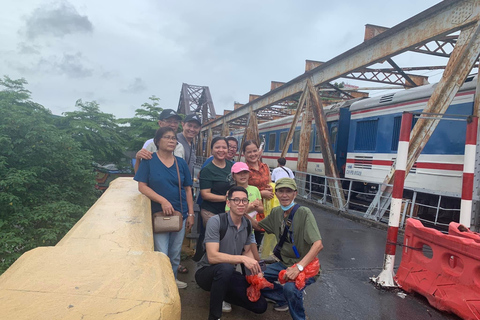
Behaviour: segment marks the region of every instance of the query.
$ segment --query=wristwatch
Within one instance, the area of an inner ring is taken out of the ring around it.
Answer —
[[[304,269],[305,268],[301,265],[297,263],[296,265],[299,271],[302,272]]]

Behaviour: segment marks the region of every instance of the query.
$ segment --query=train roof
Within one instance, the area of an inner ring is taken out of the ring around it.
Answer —
[[[435,83],[399,91],[381,96],[364,99],[360,101],[354,102],[350,107],[350,111],[354,112],[354,111],[372,108],[381,105],[390,105],[397,104],[409,101],[418,100],[430,97],[438,83]],[[472,75],[467,78],[462,86],[459,91],[464,91],[474,89],[476,88],[477,80],[477,75]]]

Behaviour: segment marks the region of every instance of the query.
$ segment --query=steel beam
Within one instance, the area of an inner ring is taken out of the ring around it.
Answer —
[[[308,160],[309,153],[311,140],[312,124],[313,116],[310,98],[309,94],[305,102],[304,112],[303,114],[300,135],[300,139],[298,155],[297,166],[297,170],[301,172],[307,172]]]
[[[280,157],[285,157],[288,150],[288,148],[292,142],[293,136],[300,114],[301,114],[304,107],[305,102],[309,94],[308,93],[308,87],[307,85],[304,89],[299,101],[296,112],[293,119],[288,133],[284,144],[282,147],[282,152]]]
[[[312,109],[315,120],[318,135],[320,138],[320,143],[326,176],[334,178],[335,179],[329,179],[327,178],[333,205],[340,210],[344,212],[346,204],[338,170],[336,166],[334,154],[330,139],[326,118],[320,97],[317,91],[310,80],[307,78],[307,84],[312,105]]]
[[[477,23],[468,27],[461,31],[457,44],[451,55],[444,72],[442,78],[436,87],[423,112],[428,113],[441,114],[429,116],[428,119],[420,118],[415,125],[411,134],[409,150],[406,171],[407,176],[442,117],[441,115],[447,110],[450,104],[476,62],[480,53],[480,23],[478,20]],[[381,202],[380,209],[369,207],[365,215],[370,217],[377,210],[376,216],[379,220],[385,211],[387,206],[386,201],[382,201],[388,199],[392,191],[391,187],[384,187],[378,195],[382,194]],[[385,178],[384,182],[388,184],[392,183],[396,167],[392,166],[389,173]]]
[[[421,44],[441,36],[445,36],[475,23],[479,20],[480,10],[480,0],[466,0],[460,1],[446,0],[409,19],[340,55],[301,75],[278,88],[239,108],[225,116],[227,123],[247,114],[251,110],[257,111],[273,105],[280,101],[300,92],[304,89],[307,79],[311,79],[313,85],[317,86],[340,77],[351,72],[412,49]],[[223,119],[219,118],[206,124],[202,130],[206,130],[210,127],[217,127],[223,123]]]
[[[400,85],[406,88],[415,87],[415,86],[428,84],[428,77],[424,76],[413,75],[404,73],[404,69],[402,67],[401,72],[392,69],[384,71],[388,69],[376,69],[364,68],[352,72],[346,75],[342,76],[342,78],[352,79],[373,82],[396,85]],[[412,81],[414,85],[408,83],[407,77]],[[446,67],[442,67],[443,70]]]
[[[409,85],[409,86],[415,87],[418,86],[398,65],[390,58],[388,58],[387,61],[398,73],[402,75],[406,82],[405,85],[406,85],[408,81]]]

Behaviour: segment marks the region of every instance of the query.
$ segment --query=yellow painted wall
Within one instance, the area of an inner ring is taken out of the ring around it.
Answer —
[[[55,247],[40,247],[25,253],[0,277],[0,319],[84,319],[162,319],[175,320],[181,317],[180,298],[168,257],[162,253],[154,252],[151,224],[149,200],[138,192],[137,183],[130,178],[118,178],[111,183],[108,189],[83,217]]]

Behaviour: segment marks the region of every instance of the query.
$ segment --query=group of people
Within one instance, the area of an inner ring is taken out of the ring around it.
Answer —
[[[260,160],[261,152],[258,144],[253,140],[245,141],[241,147],[246,162],[235,162],[233,158],[238,150],[238,141],[233,137],[215,137],[210,144],[212,156],[204,163],[200,172],[200,214],[204,229],[204,253],[198,261],[195,279],[199,286],[210,293],[210,306],[209,319],[219,319],[223,312],[230,312],[232,304],[260,314],[267,310],[267,301],[275,303],[274,310],[289,311],[293,319],[306,319],[303,304],[303,287],[300,291],[293,282],[308,264],[314,260],[323,247],[321,237],[314,217],[309,208],[295,204],[297,188],[292,171],[285,167],[285,158],[278,159],[279,166],[270,175],[270,168]],[[194,139],[201,129],[201,119],[195,114],[187,115],[183,122],[183,133],[175,133],[182,118],[174,110],[166,109],[159,115],[159,127],[154,138],[146,142],[143,148],[136,154],[135,179],[139,185],[139,190],[152,201],[152,213],[163,211],[167,216],[181,210],[184,220],[184,227],[178,232],[154,233],[154,250],[165,253],[170,259],[178,288],[186,288],[187,284],[177,279],[177,273],[179,269],[181,248],[184,236],[193,226],[195,217],[192,187],[193,167],[195,163]],[[252,303],[247,295],[248,283],[244,275],[237,268],[251,274],[262,274],[274,287],[262,289],[260,299]],[[264,268],[258,250],[265,232],[274,235],[278,243],[276,249],[277,262],[268,265]],[[279,205],[265,215],[264,202],[278,197]],[[284,275],[282,280],[287,281],[283,286],[278,283],[279,273],[283,271]],[[318,275],[305,280],[307,286],[314,282]]]

